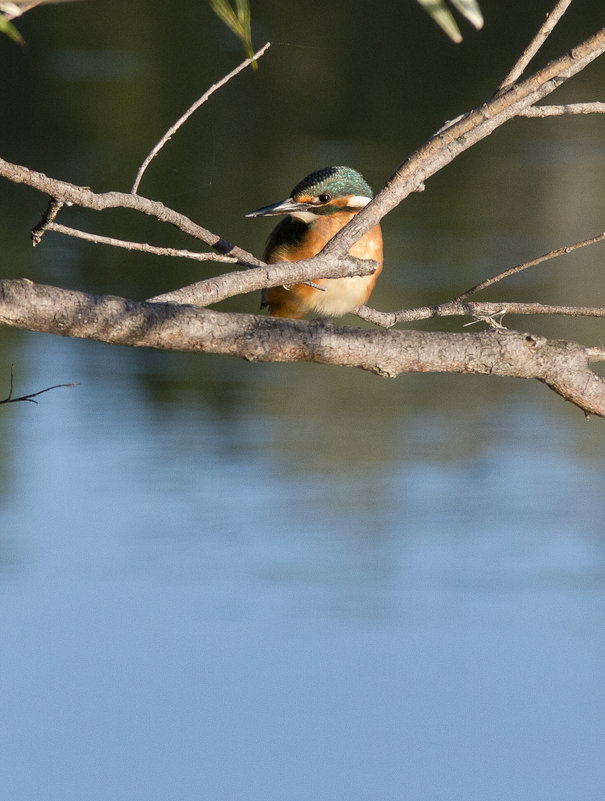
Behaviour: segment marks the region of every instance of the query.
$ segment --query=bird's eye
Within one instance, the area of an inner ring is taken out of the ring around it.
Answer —
[[[321,203],[328,203],[331,199],[331,195],[328,193],[323,193],[318,198]]]

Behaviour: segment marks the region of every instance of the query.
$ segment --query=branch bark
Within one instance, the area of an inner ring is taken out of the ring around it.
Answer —
[[[519,113],[519,117],[538,118],[542,118],[554,116],[598,114],[605,114],[605,102],[589,102],[557,105],[533,106],[525,109]]]
[[[365,306],[358,307],[354,312],[363,320],[385,328],[390,328],[398,324],[436,318],[458,316],[471,316],[478,320],[488,320],[492,318],[500,318],[504,315],[555,315],[573,317],[584,317],[601,318],[605,317],[605,307],[581,307],[543,304],[534,302],[491,302],[449,301],[435,306],[425,306],[391,312],[384,312]]]
[[[223,313],[199,307],[176,304],[139,302],[111,296],[98,296],[36,284],[26,279],[0,281],[0,323],[9,326],[101,341],[119,345],[230,355],[253,361],[293,362],[305,361],[360,368],[384,377],[393,377],[405,372],[423,372],[471,373],[537,379],[589,414],[605,416],[605,381],[590,369],[590,362],[605,360],[605,352],[572,342],[548,339],[514,331],[501,330],[472,333],[366,330],[326,323],[276,319],[257,315]]]

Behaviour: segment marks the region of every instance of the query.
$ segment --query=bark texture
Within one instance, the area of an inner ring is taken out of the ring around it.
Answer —
[[[402,331],[363,329],[316,321],[300,321],[277,319],[257,315],[223,313],[200,307],[169,303],[143,302],[110,296],[97,296],[18,279],[0,281],[0,324],[25,329],[96,340],[118,345],[229,355],[253,361],[293,362],[306,361],[360,368],[384,377],[393,377],[406,372],[438,372],[469,373],[538,379],[589,414],[605,416],[605,381],[590,369],[590,362],[603,359],[605,353],[573,342],[549,339],[504,329],[473,333]]]

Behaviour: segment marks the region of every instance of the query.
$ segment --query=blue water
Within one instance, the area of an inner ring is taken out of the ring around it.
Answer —
[[[21,357],[41,375],[49,363],[63,381],[86,369],[102,378],[42,396],[39,407],[10,406],[11,469],[6,477],[0,519],[2,535],[1,618],[2,797],[13,801],[223,799],[246,801],[289,799],[434,799],[558,801],[600,801],[605,795],[605,625],[604,465],[602,456],[578,451],[587,426],[579,413],[561,417],[560,401],[538,386],[539,408],[527,411],[528,383],[511,386],[506,405],[478,403],[448,420],[444,404],[402,417],[379,451],[325,470],[319,438],[299,466],[287,430],[296,420],[277,415],[261,384],[241,381],[242,401],[224,421],[199,393],[175,403],[151,402],[134,377],[140,354],[87,343],[31,336]],[[441,451],[448,427],[476,426],[471,451],[458,442],[447,459]],[[352,373],[345,381],[373,382],[377,398],[396,400],[405,385]],[[160,373],[165,355],[148,356],[144,369]],[[318,424],[316,434],[335,447],[328,431]],[[278,366],[282,380],[293,377],[289,366]],[[598,420],[589,435],[603,441]],[[205,357],[186,361],[203,371]],[[235,374],[249,366],[233,361]]]

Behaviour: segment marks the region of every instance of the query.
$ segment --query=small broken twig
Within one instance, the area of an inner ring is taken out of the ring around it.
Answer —
[[[13,398],[14,378],[14,364],[11,364],[10,377],[10,386],[8,396],[4,399],[0,400],[0,405],[4,404],[28,401],[35,404],[39,403],[34,398],[49,391],[59,388],[64,388],[79,386],[79,383],[71,383],[54,385],[52,386],[36,392]]]
[[[45,231],[52,225],[58,213],[64,204],[64,201],[55,197],[50,197],[48,206],[43,216],[38,224],[34,228],[31,233],[32,244],[34,248],[39,244]]]

